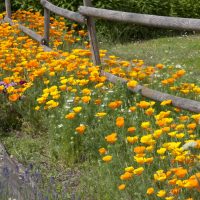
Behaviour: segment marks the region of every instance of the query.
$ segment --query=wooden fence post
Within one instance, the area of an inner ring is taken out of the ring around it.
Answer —
[[[11,4],[10,0],[5,0],[6,14],[7,17],[10,18],[11,18],[12,13],[11,10]]]
[[[49,46],[49,42],[50,28],[50,11],[46,8],[44,8],[44,39],[43,41],[44,45]]]
[[[91,45],[92,59],[95,65],[100,65],[101,63],[99,51],[97,38],[96,35],[95,23],[93,18],[91,17],[86,17],[87,21],[87,26],[89,35],[90,45]],[[84,6],[92,7],[92,5],[91,0],[83,0]]]

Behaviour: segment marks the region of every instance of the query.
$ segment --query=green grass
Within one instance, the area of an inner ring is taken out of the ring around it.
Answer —
[[[197,79],[200,75],[200,55],[199,57],[200,51],[200,35],[191,35],[193,36],[171,37],[155,39],[144,41],[139,41],[134,43],[120,44],[113,45],[109,44],[101,44],[101,48],[107,49],[109,53],[118,56],[123,59],[129,59],[127,60],[136,59],[143,59],[146,64],[150,65],[154,65],[160,63],[168,64],[173,65],[179,64],[187,67],[189,71],[193,71]]]

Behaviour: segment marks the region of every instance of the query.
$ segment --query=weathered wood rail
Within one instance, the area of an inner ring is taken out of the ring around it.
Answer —
[[[85,17],[82,15],[78,13],[70,11],[66,9],[61,8],[54,5],[46,0],[41,0],[40,2],[43,7],[52,12],[58,15],[66,18],[70,20],[75,21],[79,23],[86,23],[85,21]]]
[[[33,31],[19,24],[19,29],[37,41],[40,42],[43,47],[44,51],[51,51],[51,48],[48,47],[49,43],[50,17],[50,11],[56,14],[79,23],[83,23],[87,24],[91,48],[92,55],[92,59],[95,65],[100,65],[101,63],[97,39],[96,34],[94,18],[99,18],[107,20],[125,22],[154,27],[160,28],[164,28],[182,30],[189,30],[200,31],[200,19],[196,19],[175,17],[168,17],[152,15],[140,14],[109,10],[105,9],[93,8],[92,5],[91,0],[83,0],[84,6],[79,6],[79,13],[70,11],[66,9],[60,8],[54,5],[46,0],[41,0],[41,4],[43,5],[44,9],[44,36],[40,36]],[[140,85],[135,88],[127,88],[130,90],[135,93],[135,92],[139,93],[143,96],[151,99],[157,101],[162,101],[170,99],[172,100],[172,105],[179,108],[191,111],[191,112],[200,113],[200,102],[183,98],[178,97],[165,93],[150,89]],[[101,75],[107,77],[107,80],[113,83],[119,82],[123,84],[127,82],[125,79],[121,78],[101,70]],[[4,20],[12,25],[13,25],[11,18],[11,5],[10,0],[5,0],[7,14]]]
[[[182,109],[192,111],[190,112],[200,113],[200,102],[184,98],[179,97],[165,93],[154,90],[140,85],[138,85],[134,88],[127,88],[131,91],[135,93],[139,93],[143,96],[159,102],[161,102],[165,100],[172,100],[172,105],[174,106]],[[126,84],[127,82],[128,81],[122,78],[121,78],[109,73],[102,70],[101,73],[102,76],[106,76],[108,81],[112,82],[113,83],[117,83]]]
[[[159,28],[163,28],[181,30],[189,30],[200,31],[200,19],[184,18],[176,17],[172,17],[160,16],[144,14],[132,13],[127,12],[115,11],[106,9],[92,8],[94,7],[79,6],[79,11],[82,15],[92,17],[99,18],[112,21],[124,22],[128,23],[132,23],[140,25],[155,27]]]
[[[9,16],[7,14],[2,21],[8,23],[12,26],[13,26],[17,25],[20,30],[29,36],[36,41],[38,41],[41,45],[45,52],[46,51],[51,51],[51,47],[50,49],[49,47],[45,45],[45,41],[43,37],[38,34],[34,31],[18,23],[13,22],[11,18],[7,17]]]
[[[43,37],[38,34],[32,30],[20,24],[14,23],[11,19],[6,16],[4,19],[4,21],[10,24],[11,26],[18,25],[18,28],[23,32],[28,35],[33,39],[39,42],[40,43],[42,43]]]

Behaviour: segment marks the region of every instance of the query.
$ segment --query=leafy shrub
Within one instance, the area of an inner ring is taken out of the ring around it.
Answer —
[[[171,0],[167,1],[157,0],[129,0],[125,2],[121,0],[93,0],[94,7],[103,8],[123,11],[139,13],[152,14],[166,16],[174,16],[185,17],[198,18],[200,17],[200,13],[198,12],[200,8],[200,2],[191,0]],[[108,21],[98,20],[97,25],[97,29],[100,37],[113,42],[116,41],[128,41],[138,39],[146,39],[154,37],[157,37],[161,35],[168,35],[177,34],[176,30],[172,32],[172,31],[160,29],[150,28],[143,27],[130,24],[118,23],[113,23]],[[42,8],[40,5],[39,0],[25,0],[23,1],[17,0],[13,2],[13,8],[16,9],[20,8],[23,9],[28,9],[41,10]],[[77,10],[79,6],[83,4],[83,0],[71,0],[73,1],[65,0],[51,0],[52,3],[58,6],[75,11]]]

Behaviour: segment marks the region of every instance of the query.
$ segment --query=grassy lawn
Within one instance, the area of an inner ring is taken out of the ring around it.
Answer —
[[[107,49],[109,53],[120,57],[124,59],[143,59],[146,64],[150,65],[154,65],[160,63],[174,65],[178,64],[186,66],[188,69],[188,71],[193,71],[195,76],[194,78],[199,78],[200,72],[200,55],[199,57],[200,49],[200,35],[191,35],[193,36],[174,37],[154,39],[153,40],[141,41],[133,43],[111,45],[102,43],[101,48]]]

